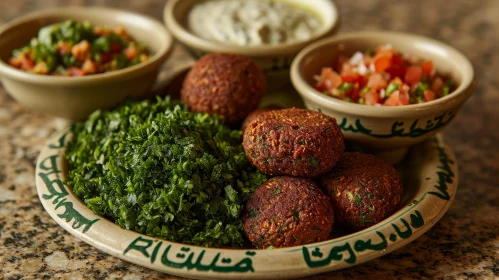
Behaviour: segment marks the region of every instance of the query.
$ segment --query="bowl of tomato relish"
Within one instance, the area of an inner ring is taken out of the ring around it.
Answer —
[[[473,94],[475,83],[474,71],[471,63],[462,53],[450,46],[430,38],[397,32],[355,32],[342,34],[316,42],[301,51],[293,61],[290,74],[293,85],[303,99],[307,108],[320,111],[336,118],[347,140],[372,150],[385,152],[399,158],[403,156],[408,147],[428,139],[443,129],[456,116],[464,102]]]
[[[38,11],[18,18],[0,27],[0,79],[7,92],[20,103],[29,108],[39,112],[69,119],[76,120],[84,118],[95,110],[112,108],[127,98],[144,98],[154,85],[160,68],[171,52],[173,40],[162,24],[154,19],[131,12],[107,8],[62,7]]]

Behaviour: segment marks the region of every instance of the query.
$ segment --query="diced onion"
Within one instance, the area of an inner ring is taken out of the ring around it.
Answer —
[[[381,89],[380,92],[380,96],[382,99],[385,98],[386,93],[385,89]]]
[[[360,63],[358,67],[358,73],[361,75],[365,75],[367,74],[368,70],[364,63]]]
[[[363,59],[364,55],[360,52],[359,51],[357,52],[350,58],[349,63],[355,66],[361,63],[362,62],[364,58]]]

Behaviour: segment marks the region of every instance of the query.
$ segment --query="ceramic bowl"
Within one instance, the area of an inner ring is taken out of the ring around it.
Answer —
[[[0,77],[3,85],[12,97],[27,107],[40,112],[70,119],[81,119],[96,109],[113,107],[127,97],[131,96],[138,97],[148,92],[154,84],[159,68],[168,56],[172,47],[173,40],[161,23],[148,17],[124,11],[104,8],[78,8],[73,7],[49,9],[37,12],[19,18],[0,27]],[[151,53],[150,59],[137,65],[123,69],[111,72],[80,77],[61,77],[33,74],[22,71],[10,66],[7,62],[13,50],[29,43],[30,39],[36,36],[38,31],[41,27],[69,19],[80,21],[87,20],[93,25],[102,25],[112,27],[123,26],[135,40],[146,45]]]
[[[247,56],[254,60],[264,71],[266,74],[270,89],[279,87],[289,82],[289,68],[293,59],[298,52],[311,43],[326,36],[334,34],[338,28],[338,11],[333,1],[327,0],[301,1],[303,0],[280,0],[305,9],[312,12],[320,18],[323,23],[323,28],[314,36],[308,40],[295,43],[287,44],[256,46],[241,46],[211,41],[201,38],[192,33],[187,26],[187,18],[190,10],[195,3],[199,2],[195,0],[169,0],[164,9],[164,20],[168,29],[172,34],[181,44],[185,46],[196,59],[208,53],[219,52],[235,53]]]
[[[315,110],[320,110],[324,113],[336,118],[343,132],[346,139],[362,145],[393,163],[399,161],[404,155],[408,147],[421,142],[433,136],[449,124],[458,113],[462,105],[473,93],[475,84],[474,79],[474,72],[470,61],[462,54],[454,48],[429,38],[409,34],[389,32],[354,32],[340,35],[319,41],[300,52],[292,63],[291,70],[291,78],[293,85],[303,99],[306,107]],[[314,89],[314,76],[321,72],[321,67],[330,67],[335,60],[340,54],[351,55],[356,52],[376,47],[388,43],[402,53],[432,60],[437,72],[448,76],[458,84],[457,89],[449,95],[427,103],[390,107],[369,106],[348,102],[324,95]]]

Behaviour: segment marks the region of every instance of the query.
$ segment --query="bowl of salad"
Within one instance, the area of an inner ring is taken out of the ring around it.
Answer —
[[[343,34],[317,42],[302,50],[293,62],[291,68],[291,81],[303,99],[307,108],[321,111],[336,118],[344,134],[345,138],[375,152],[384,153],[389,156],[390,161],[395,162],[401,159],[409,147],[431,137],[443,129],[456,116],[464,102],[472,95],[475,85],[473,68],[470,62],[462,53],[447,45],[432,39],[410,34],[390,32],[356,32]]]
[[[44,113],[75,120],[80,119],[97,109],[111,108],[128,97],[140,97],[150,91],[155,82],[159,68],[169,55],[173,40],[161,23],[148,17],[124,11],[104,8],[56,8],[36,12],[16,19],[0,28],[0,77],[3,85],[12,97],[29,108]]]

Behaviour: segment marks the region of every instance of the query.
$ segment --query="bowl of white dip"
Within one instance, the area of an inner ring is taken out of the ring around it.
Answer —
[[[321,38],[332,35],[337,31],[338,23],[338,11],[334,3],[330,0],[315,0],[311,1],[293,0],[209,0],[202,1],[194,0],[168,0],[164,10],[164,20],[168,29],[179,42],[188,49],[196,59],[208,53],[219,52],[235,53],[247,56],[254,60],[266,73],[270,88],[277,88],[289,82],[289,68],[294,57],[303,48]]]

